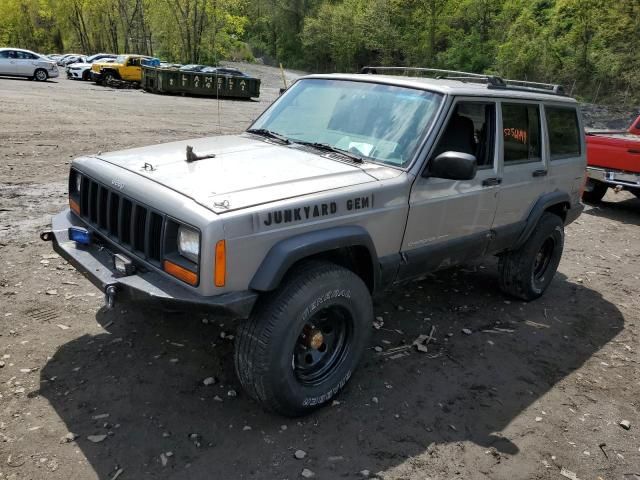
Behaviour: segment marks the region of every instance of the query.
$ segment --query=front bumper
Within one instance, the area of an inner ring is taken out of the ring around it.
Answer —
[[[59,71],[57,68],[53,70],[47,70],[47,71],[49,78],[57,78],[59,75]]]
[[[113,252],[101,245],[81,245],[68,239],[68,228],[72,226],[83,226],[68,209],[52,217],[52,232],[43,234],[43,240],[53,241],[53,249],[102,291],[106,292],[111,287],[115,288],[116,300],[156,300],[164,303],[203,307],[209,310],[230,315],[239,318],[247,318],[259,294],[251,291],[234,292],[208,297],[199,295],[151,270],[138,269],[137,274],[126,276],[121,275],[113,269]]]
[[[636,189],[640,189],[640,174],[616,170],[612,170],[595,167],[587,167],[587,174],[589,178],[609,185],[614,188],[618,186]]]

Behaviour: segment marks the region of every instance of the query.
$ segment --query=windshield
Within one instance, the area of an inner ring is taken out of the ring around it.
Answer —
[[[294,142],[298,141],[323,144],[359,155],[366,159],[401,167],[408,166],[422,135],[433,119],[442,98],[441,94],[422,90],[364,82],[327,79],[304,79],[299,81],[252,125],[251,129],[264,129],[283,136]]]

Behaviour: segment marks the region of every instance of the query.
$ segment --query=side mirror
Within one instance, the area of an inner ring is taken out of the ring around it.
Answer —
[[[431,177],[455,180],[470,180],[475,178],[477,170],[477,161],[476,156],[460,152],[448,151],[439,155],[431,160],[427,169],[424,174],[425,177]]]

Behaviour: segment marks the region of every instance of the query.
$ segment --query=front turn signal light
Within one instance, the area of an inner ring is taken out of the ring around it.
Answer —
[[[74,199],[70,198],[69,199],[69,206],[71,210],[72,211],[78,215],[80,215],[80,207],[78,203]]]
[[[165,260],[163,264],[164,271],[190,285],[195,286],[198,284],[198,276],[196,273],[189,270],[175,263],[168,260]]]
[[[214,283],[216,287],[224,287],[226,279],[226,244],[225,240],[221,240],[216,243],[215,250],[214,278]]]

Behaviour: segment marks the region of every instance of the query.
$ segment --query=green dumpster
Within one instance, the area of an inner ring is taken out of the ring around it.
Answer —
[[[171,68],[143,67],[143,89],[154,93],[185,94],[221,98],[258,98],[260,91],[260,79],[245,76],[226,74],[182,71]]]

